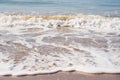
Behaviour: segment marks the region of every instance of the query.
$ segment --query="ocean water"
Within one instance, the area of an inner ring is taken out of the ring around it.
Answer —
[[[0,12],[12,12],[21,13],[19,12],[23,13],[23,12],[28,14],[32,13],[35,14],[49,15],[48,14],[52,15],[50,14],[75,14],[79,13],[90,14],[97,14],[108,15],[119,16],[120,14],[120,0],[0,0]]]
[[[77,71],[89,73],[120,73],[120,16],[119,18],[120,12],[120,1],[118,0],[75,0],[29,0],[0,0],[0,75],[29,75],[40,74],[53,73],[59,71]]]

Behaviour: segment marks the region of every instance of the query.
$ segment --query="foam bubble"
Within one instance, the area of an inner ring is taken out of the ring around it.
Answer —
[[[120,73],[120,40],[120,18],[111,17],[107,17],[91,15],[87,15],[67,16],[40,16],[18,15],[10,15],[0,14],[0,75],[9,75],[7,74],[16,75],[25,75],[43,73],[51,73],[62,70],[63,71],[69,71],[73,70],[86,72],[93,73]]]

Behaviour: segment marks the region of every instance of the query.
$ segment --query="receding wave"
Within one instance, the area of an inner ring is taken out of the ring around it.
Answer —
[[[83,14],[72,16],[57,15],[55,16],[40,16],[18,15],[12,15],[0,14],[0,75],[28,75],[32,74],[51,73],[59,71],[69,71],[73,70],[91,73],[120,73],[120,22],[120,18],[116,17],[107,17],[92,15],[81,15]]]

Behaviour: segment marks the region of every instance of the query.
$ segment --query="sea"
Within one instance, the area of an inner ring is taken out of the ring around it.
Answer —
[[[15,76],[24,75],[45,74],[58,72],[61,71],[75,71],[89,73],[120,73],[120,0],[0,0],[0,75],[17,75]]]
[[[109,15],[118,16],[120,15],[120,0],[0,0],[0,12],[7,13],[7,12],[10,13],[18,13],[35,14],[47,15],[50,14],[48,15],[61,14],[76,14],[80,13],[89,14]]]

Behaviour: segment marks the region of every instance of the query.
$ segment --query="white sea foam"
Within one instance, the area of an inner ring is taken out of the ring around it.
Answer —
[[[0,75],[25,75],[43,73],[52,73],[58,71],[69,71],[73,70],[86,72],[93,73],[120,73],[120,18],[96,16],[94,15],[88,15],[66,16],[37,16],[15,15],[10,15],[0,14]]]

